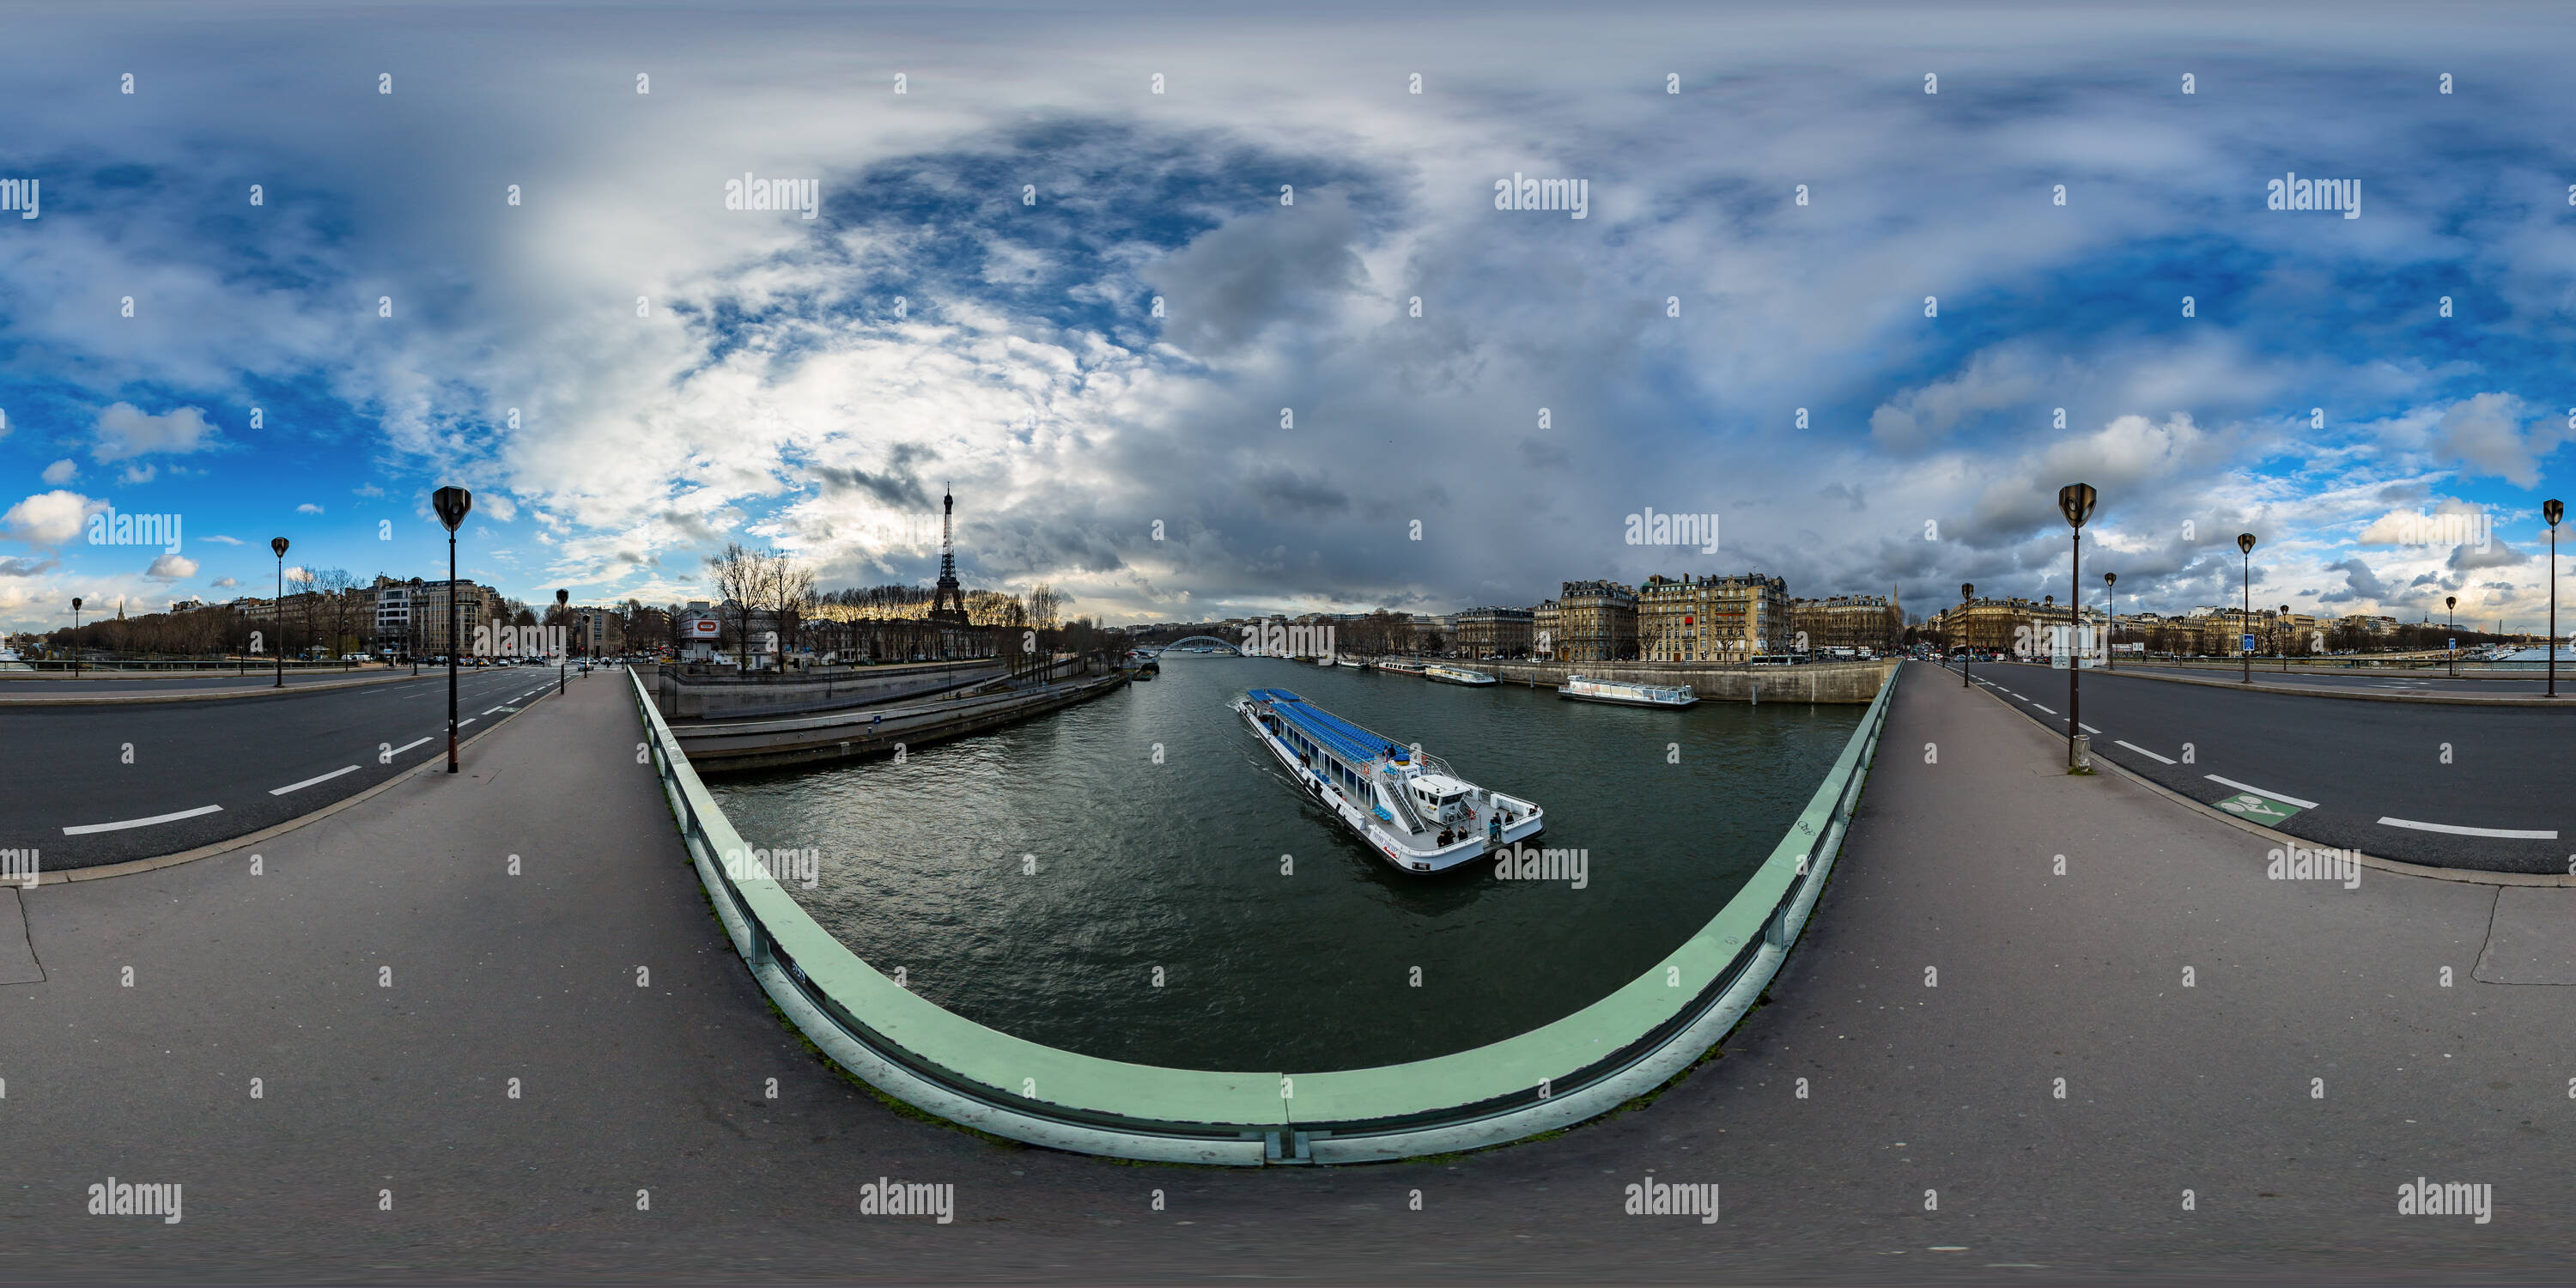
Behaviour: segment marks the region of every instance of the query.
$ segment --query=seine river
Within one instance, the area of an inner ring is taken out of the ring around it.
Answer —
[[[878,760],[710,783],[747,846],[820,851],[819,886],[794,895],[853,951],[947,1009],[1022,1038],[1111,1059],[1204,1069],[1323,1071],[1421,1059],[1496,1041],[1572,1013],[1647,970],[1715,913],[1784,834],[1856,727],[1864,707],[1712,703],[1679,713],[1566,702],[1546,688],[1461,688],[1408,677],[1264,659],[1172,653],[1158,679],[1004,730],[925,748],[901,764]],[[1285,688],[1397,742],[1418,742],[1473,782],[1538,801],[1550,820],[1538,844],[1587,850],[1587,883],[1498,880],[1487,862],[1431,877],[1401,874],[1296,790],[1227,706],[1254,686]]]

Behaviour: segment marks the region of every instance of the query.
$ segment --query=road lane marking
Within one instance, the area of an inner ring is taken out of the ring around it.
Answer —
[[[2086,733],[2099,735],[2100,731],[2094,727],[2079,721],[2077,726]]]
[[[2122,747],[2167,765],[2175,765],[2177,761],[2123,740],[2114,740],[2116,746]]]
[[[481,714],[488,715],[493,713],[511,709],[505,705],[492,708]]]
[[[459,728],[472,723],[480,717],[468,717],[458,723]]]
[[[146,818],[99,824],[68,826],[63,829],[65,835],[82,835],[129,829],[185,819],[222,811],[221,805],[208,805],[202,807]]]
[[[2513,839],[2557,840],[2559,833],[2555,830],[2527,830],[2491,829],[2413,821],[2383,816],[2377,821],[2382,825],[2431,832],[2480,837]]]
[[[2052,709],[2044,706],[2033,701],[2029,703],[2037,710],[2053,715],[2058,714]]]
[[[398,755],[432,741],[435,735],[414,741],[399,748],[393,748],[390,754]]]
[[[2214,775],[2204,775],[2208,780],[2305,809],[2314,809],[2319,807],[2317,803]]]
[[[271,796],[280,796],[357,771],[360,766],[354,764],[270,791]]]

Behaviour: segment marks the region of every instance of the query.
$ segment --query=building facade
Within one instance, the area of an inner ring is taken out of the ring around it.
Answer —
[[[1802,635],[1805,651],[1820,652],[1837,648],[1870,650],[1879,653],[1893,652],[1901,643],[1904,632],[1904,614],[1893,590],[1890,596],[1856,595],[1789,601],[1791,646],[1796,647]]]
[[[1556,658],[1567,661],[1605,661],[1634,660],[1638,655],[1638,596],[1632,588],[1608,580],[1564,581],[1558,601],[1560,628]]]
[[[1472,658],[1521,658],[1531,655],[1534,634],[1534,614],[1532,609],[1505,607],[1480,607],[1455,614],[1454,645]]]
[[[1677,579],[1655,575],[1637,590],[1638,649],[1644,660],[1734,662],[1785,647],[1790,605],[1784,578],[1758,574],[1706,577],[1687,574]]]
[[[1533,634],[1532,657],[1553,659],[1561,656],[1562,626],[1562,608],[1557,600],[1549,599],[1531,609]]]

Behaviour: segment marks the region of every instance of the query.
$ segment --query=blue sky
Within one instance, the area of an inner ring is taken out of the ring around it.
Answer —
[[[2137,16],[2068,9],[1598,7],[1576,20],[1507,5],[1413,10],[750,8],[228,8],[13,13],[0,177],[42,181],[40,217],[0,213],[0,626],[59,625],[69,603],[268,593],[280,534],[291,566],[434,576],[445,556],[426,495],[448,481],[475,489],[459,566],[521,598],[702,598],[704,555],[730,539],[797,552],[832,586],[932,576],[938,494],[956,488],[968,580],[1018,590],[1045,580],[1112,622],[1283,610],[1533,603],[1565,578],[1768,570],[1805,595],[1899,589],[1910,608],[1937,608],[1966,580],[1998,594],[2067,594],[2060,483],[2102,490],[2086,568],[2120,572],[2124,606],[2174,611],[2234,598],[2237,531],[2258,532],[2257,601],[2418,617],[2455,593],[2464,617],[2536,627],[2545,605],[2539,499],[2564,493],[2576,430],[2576,211],[2564,26],[2536,7],[2338,7],[2333,18],[2186,5]],[[179,554],[82,542],[81,521],[102,507],[185,516]],[[1626,516],[1646,509],[1721,515],[1719,553],[1625,545]],[[2265,182],[2286,174],[2360,181],[2361,215],[2265,209]],[[817,181],[819,214],[724,209],[724,181],[746,174]],[[1494,209],[1493,182],[1515,174],[1586,181],[1587,214]],[[2402,516],[2449,510],[2493,524],[2486,546],[2398,541]]]

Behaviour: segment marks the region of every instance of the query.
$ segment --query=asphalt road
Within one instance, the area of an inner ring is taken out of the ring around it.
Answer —
[[[0,701],[15,698],[60,698],[132,693],[196,692],[233,689],[252,690],[274,686],[275,673],[254,669],[243,675],[231,671],[196,673],[144,672],[112,673],[0,672]],[[356,668],[288,672],[284,679],[287,687],[339,683],[388,675],[387,667],[360,667]],[[409,667],[399,668],[407,676]]]
[[[447,675],[425,671],[420,678],[329,692],[197,702],[0,708],[0,779],[11,797],[0,848],[38,847],[43,870],[63,870],[172,854],[258,830],[316,810],[445,754]],[[466,737],[515,713],[522,703],[556,684],[554,668],[510,667],[461,673],[458,708]],[[594,672],[586,683],[608,683],[610,673]]]
[[[2541,707],[2366,702],[2177,684],[2096,670],[2083,673],[2082,722],[2092,728],[2094,753],[2203,803],[2225,808],[2319,845],[2421,864],[2499,872],[2566,873],[2576,870],[2576,793],[2569,736],[2576,733],[2576,711]],[[2065,733],[2068,673],[2033,664],[1980,664],[1973,675],[2052,732]]]
[[[2576,1110],[2576,890],[2507,889],[2372,873],[2359,885],[2265,879],[2260,840],[2112,776],[2067,777],[2044,730],[1909,666],[1846,847],[1800,946],[1724,1051],[1648,1101],[1549,1139],[1473,1154],[1340,1169],[1143,1167],[993,1142],[892,1109],[835,1074],[779,1024],[707,909],[650,769],[633,763],[633,703],[597,679],[489,738],[463,775],[419,774],[364,804],[263,843],[264,876],[238,851],[142,875],[0,893],[0,941],[23,903],[26,949],[0,957],[0,1279],[15,1281],[899,1281],[1450,1283],[2565,1282]],[[108,1180],[184,1185],[184,1220],[85,1214],[86,1187]],[[1720,1219],[1625,1214],[1625,1189],[1650,1179],[1720,1187]],[[863,1213],[862,1187],[879,1179],[953,1186],[953,1220]],[[2400,1215],[2396,1187],[2417,1180],[2491,1186],[2489,1217]]]
[[[2253,669],[2254,684],[2349,688],[2366,692],[2477,697],[2545,697],[2548,677],[2542,672],[2481,672],[2468,668],[2456,679],[2440,669],[2380,669],[2322,670],[2265,668],[2258,659]],[[2124,663],[2112,672],[2087,672],[2107,674],[2140,670],[2206,680],[2235,680],[2242,668],[2179,667]],[[2558,695],[2576,707],[2576,652],[2562,658],[2558,678]]]

